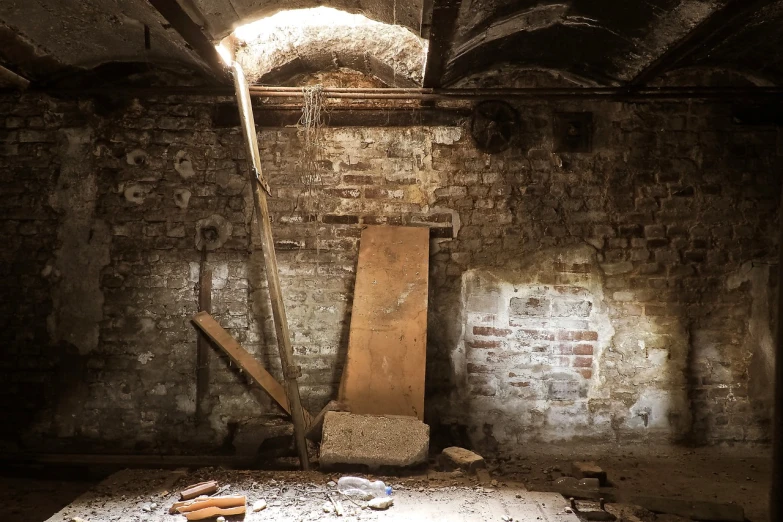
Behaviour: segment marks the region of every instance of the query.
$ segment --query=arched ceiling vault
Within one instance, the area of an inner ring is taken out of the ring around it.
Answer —
[[[206,78],[208,72],[227,81],[213,44],[247,22],[268,18],[283,10],[326,6],[364,16],[406,37],[357,39],[353,33],[322,35],[267,63],[256,77],[261,82],[282,81],[302,73],[351,67],[388,85],[460,86],[466,79],[492,73],[495,82],[501,69],[560,71],[564,77],[581,78],[587,85],[622,86],[647,85],[669,72],[684,68],[706,68],[741,70],[744,74],[779,84],[783,81],[783,0],[475,0],[220,0],[81,0],[75,3],[56,0],[5,0],[0,3],[0,65],[39,84],[56,77],[90,70],[106,64],[133,64],[134,71],[142,66],[187,69]],[[428,44],[421,36],[429,40],[423,73],[414,66],[414,50]]]

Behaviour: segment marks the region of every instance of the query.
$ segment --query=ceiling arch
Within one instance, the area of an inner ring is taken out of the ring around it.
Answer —
[[[235,60],[242,65],[250,82],[268,81],[272,78],[283,78],[304,72],[350,68],[378,78],[388,85],[403,86],[421,86],[427,46],[425,41],[404,27],[376,22],[364,17],[326,8],[303,11],[299,10],[282,12],[236,30],[230,38],[225,39],[222,45],[227,45]]]
[[[321,0],[229,0],[184,0],[180,3],[195,18],[202,18],[196,23],[202,23],[214,39],[223,39],[235,29],[245,24],[274,15],[280,11],[313,8],[325,6],[356,14],[360,14],[381,23],[403,26],[419,34],[421,28],[422,0],[330,0],[326,2]]]

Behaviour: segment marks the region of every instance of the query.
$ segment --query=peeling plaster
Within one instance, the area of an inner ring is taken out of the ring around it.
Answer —
[[[62,247],[56,251],[53,271],[61,276],[52,289],[53,310],[47,321],[48,330],[53,340],[67,342],[77,347],[81,355],[96,349],[99,341],[99,324],[103,317],[104,297],[101,288],[101,270],[110,263],[111,232],[105,222],[94,217],[98,192],[96,170],[93,166],[92,143],[92,128],[72,128],[61,131],[61,154],[62,162],[56,189],[50,193],[50,205],[63,214],[58,232],[58,240]]]

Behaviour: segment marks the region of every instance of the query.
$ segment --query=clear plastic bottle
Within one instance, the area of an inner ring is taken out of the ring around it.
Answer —
[[[357,497],[363,500],[370,500],[374,498],[390,496],[392,493],[392,488],[386,485],[380,480],[374,481],[370,481],[366,479],[358,477],[347,476],[341,477],[338,481],[338,490],[342,493],[348,496]]]

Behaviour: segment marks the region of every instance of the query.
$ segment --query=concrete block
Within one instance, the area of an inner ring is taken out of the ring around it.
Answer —
[[[572,462],[572,475],[577,478],[597,478],[602,486],[608,485],[606,472],[594,462],[580,461]]]
[[[449,447],[444,449],[439,457],[439,465],[445,470],[450,471],[456,469],[461,469],[474,474],[478,469],[487,467],[483,457],[469,450],[459,447]]]
[[[326,468],[339,464],[355,464],[366,465],[372,470],[382,466],[411,467],[426,461],[429,447],[429,426],[414,417],[394,416],[358,415],[344,412],[328,411],[324,417],[323,434],[320,459],[321,466]]]

